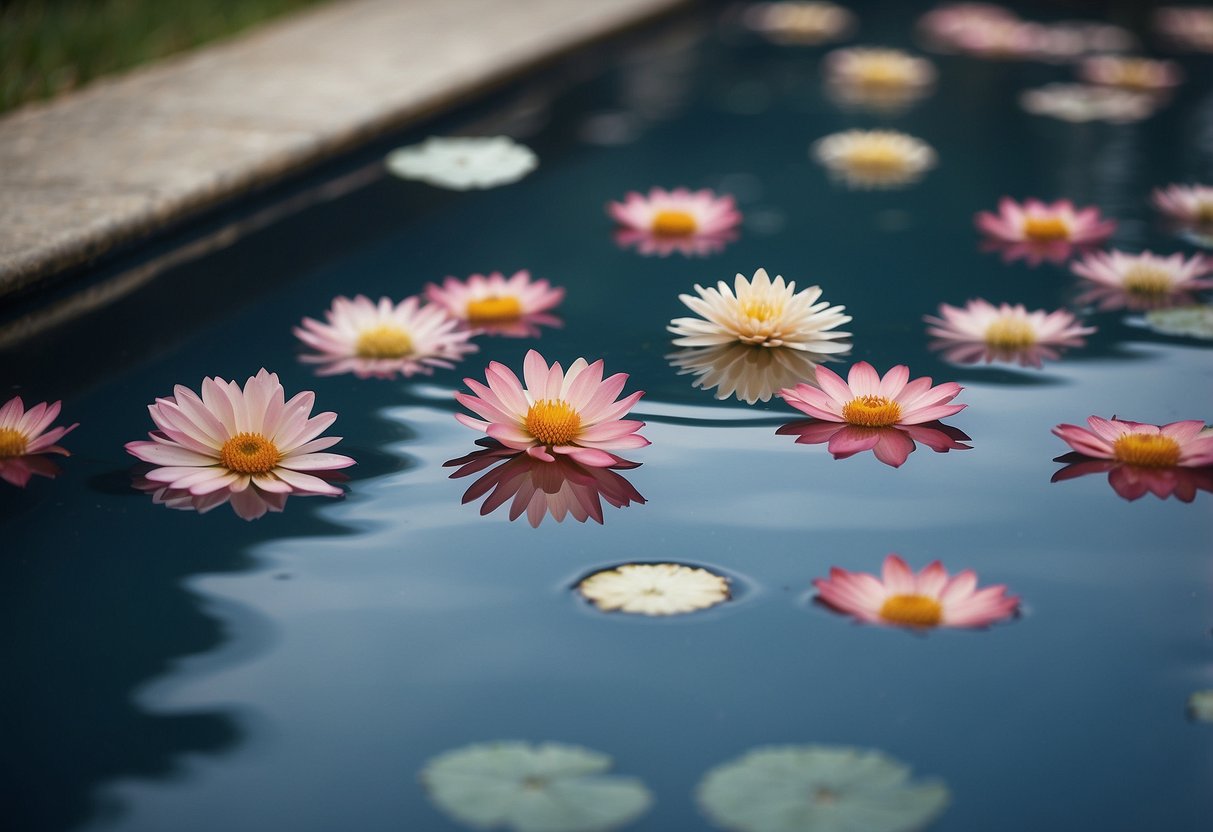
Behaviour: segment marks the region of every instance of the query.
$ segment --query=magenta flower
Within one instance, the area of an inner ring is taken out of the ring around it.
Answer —
[[[966,404],[948,404],[964,388],[953,382],[932,386],[932,378],[922,377],[909,381],[908,366],[896,365],[882,378],[868,362],[859,362],[851,367],[845,383],[838,374],[824,366],[817,367],[816,380],[820,390],[802,382],[794,388],[781,390],[780,395],[793,407],[815,418],[831,422],[842,422],[861,427],[887,427],[895,425],[914,425],[946,418],[962,410]]]
[[[551,285],[546,279],[532,280],[528,271],[522,270],[507,279],[499,271],[487,275],[473,274],[464,282],[448,276],[441,286],[430,283],[424,288],[427,300],[445,309],[449,315],[463,322],[475,332],[515,337],[538,337],[540,325],[559,327],[562,323],[560,319],[547,313],[562,302],[566,290]]]
[[[922,424],[881,427],[863,427],[844,423],[813,420],[797,420],[777,428],[776,435],[796,436],[796,444],[827,444],[827,451],[838,461],[870,450],[880,462],[896,468],[902,465],[916,448],[916,442],[920,442],[939,454],[954,450],[969,450],[972,446],[965,444],[971,438],[958,429],[937,421]]]
[[[1019,597],[1007,595],[1004,584],[977,589],[977,573],[966,569],[951,577],[939,561],[935,561],[916,574],[899,555],[891,554],[885,558],[881,577],[866,573],[854,573],[835,567],[831,568],[830,578],[813,580],[820,601],[837,612],[850,615],[866,623],[907,628],[921,631],[937,627],[982,628],[1013,617],[1019,606]]]
[[[654,186],[647,196],[630,191],[623,202],[608,202],[607,212],[621,227],[616,236],[616,243],[624,247],[635,245],[640,254],[666,256],[675,251],[688,255],[704,255],[722,250],[727,243],[736,239],[736,229],[743,219],[732,196],[719,196],[707,189],[693,192],[685,188],[676,188],[670,192]]]
[[[487,386],[467,377],[464,381],[475,394],[455,393],[457,401],[483,418],[475,419],[465,414],[455,414],[463,425],[482,431],[508,448],[526,452],[538,460],[552,462],[559,455],[567,455],[578,462],[591,467],[611,467],[618,459],[607,451],[644,447],[651,443],[637,432],[644,422],[621,419],[643,395],[642,390],[617,401],[628,376],[621,372],[603,380],[603,360],[588,364],[583,357],[576,359],[565,374],[558,362],[549,367],[538,351],[530,350],[524,360],[525,387],[511,370],[498,362],[490,362],[486,371]]]
[[[531,527],[537,527],[549,514],[558,524],[571,515],[576,522],[583,523],[590,519],[599,524],[603,523],[602,500],[618,508],[628,507],[632,502],[643,504],[645,499],[619,471],[634,468],[640,465],[613,455],[614,462],[608,466],[585,466],[562,454],[549,463],[539,460],[529,454],[495,444],[445,463],[443,467],[460,466],[450,477],[459,478],[489,470],[472,483],[461,500],[465,505],[487,495],[480,509],[480,515],[487,515],[510,501],[509,520],[516,520],[525,513]]]
[[[1051,481],[1057,482],[1085,475],[1109,472],[1109,482],[1120,496],[1130,501],[1138,499],[1148,491],[1163,499],[1175,494],[1183,502],[1192,502],[1197,490],[1213,490],[1213,432],[1200,420],[1179,421],[1160,426],[1117,419],[1106,419],[1092,415],[1087,420],[1088,428],[1065,423],[1057,426],[1052,431],[1075,451],[1056,459],[1071,464],[1055,473]]]
[[[927,332],[938,339],[930,344],[931,350],[942,350],[944,359],[957,364],[1016,362],[1021,366],[1041,368],[1043,359],[1056,360],[1063,349],[1084,346],[1084,337],[1095,332],[1095,328],[1082,326],[1071,313],[1065,310],[1028,312],[1022,304],[1012,305],[1004,303],[996,307],[983,299],[969,300],[964,308],[940,304],[940,317],[924,316],[929,325]]]
[[[151,441],[132,441],[125,446],[129,453],[156,467],[146,473],[146,480],[199,497],[227,491],[237,514],[251,520],[243,510],[258,501],[275,503],[267,494],[341,495],[343,491],[315,474],[354,465],[352,458],[323,451],[339,442],[341,437],[319,437],[337,418],[332,411],[310,416],[316,395],[307,390],[286,401],[278,376],[263,369],[241,387],[236,383],[208,377],[202,381],[201,397],[182,385],[174,387],[174,396],[158,399],[148,408],[157,430],[150,432]],[[237,496],[250,489],[256,490],[256,495]]]
[[[25,487],[33,475],[54,478],[59,469],[44,455],[53,454],[68,456],[69,452],[55,443],[78,426],[78,422],[65,427],[49,427],[60,414],[61,402],[41,402],[26,410],[22,399],[18,396],[7,401],[0,409],[0,479],[18,487]]]
[[[1022,205],[1007,197],[1000,200],[998,214],[979,212],[975,217],[976,226],[988,237],[985,248],[1002,252],[1005,262],[1023,258],[1033,267],[1044,261],[1060,263],[1070,258],[1077,250],[1098,244],[1109,237],[1117,227],[1115,221],[1103,219],[1097,207],[1078,209],[1067,199],[1048,204],[1035,199],[1027,199]]]
[[[1076,300],[1082,304],[1097,304],[1100,310],[1130,309],[1135,310],[1165,308],[1194,302],[1194,292],[1213,287],[1213,279],[1204,277],[1213,271],[1213,259],[1197,254],[1186,260],[1180,252],[1164,257],[1146,251],[1136,255],[1114,250],[1110,252],[1093,252],[1071,266],[1071,271],[1092,283],[1090,289]]]
[[[473,333],[466,330],[440,306],[420,306],[420,299],[412,296],[395,305],[387,296],[376,302],[360,294],[351,299],[341,296],[336,298],[325,314],[327,324],[307,317],[292,331],[301,341],[318,352],[301,356],[305,363],[319,364],[318,375],[352,373],[359,378],[393,378],[400,375],[406,378],[419,373],[432,374],[434,367],[449,368],[466,354],[479,349],[468,341]]]

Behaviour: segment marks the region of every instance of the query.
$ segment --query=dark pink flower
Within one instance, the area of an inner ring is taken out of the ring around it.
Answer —
[[[1077,208],[1067,199],[1048,204],[1029,198],[1022,205],[1006,196],[1000,202],[998,213],[980,212],[975,216],[975,224],[987,237],[983,249],[1001,252],[1005,261],[1024,259],[1033,267],[1043,261],[1062,263],[1078,251],[1099,244],[1110,236],[1116,228],[1116,221],[1103,219],[1097,207]]]
[[[33,475],[54,478],[60,469],[44,455],[53,454],[68,456],[69,452],[55,443],[78,426],[78,422],[68,426],[50,427],[60,413],[61,402],[41,402],[26,410],[21,397],[14,397],[0,407],[0,479],[19,487],[25,487]]]

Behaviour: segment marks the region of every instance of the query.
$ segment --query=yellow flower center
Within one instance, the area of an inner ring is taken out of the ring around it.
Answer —
[[[1154,87],[1155,77],[1150,61],[1130,60],[1122,63],[1119,67],[1119,72],[1114,80],[1121,86],[1140,89],[1149,89]]]
[[[688,212],[676,210],[661,210],[653,217],[651,230],[655,234],[661,236],[687,236],[695,233],[697,229],[696,219]]]
[[[898,171],[905,167],[907,163],[906,155],[899,146],[878,139],[870,139],[859,143],[850,149],[845,158],[846,163],[854,169],[879,173]]]
[[[546,446],[567,445],[577,437],[581,427],[581,418],[575,409],[564,400],[556,399],[542,399],[531,405],[525,418],[525,429],[534,437]]]
[[[1023,224],[1023,235],[1030,240],[1042,242],[1064,240],[1070,238],[1070,230],[1063,218],[1051,216],[1027,216]]]
[[[401,328],[395,325],[385,324],[363,331],[359,336],[356,347],[356,354],[361,358],[382,359],[403,358],[412,352],[413,346],[410,336]]]
[[[1206,199],[1198,202],[1195,211],[1195,220],[1197,224],[1202,225],[1213,224],[1213,199]]]
[[[1124,275],[1122,283],[1125,289],[1132,294],[1153,297],[1163,296],[1169,294],[1173,287],[1173,280],[1170,272],[1164,268],[1147,264],[1137,264],[1128,268]]]
[[[1178,463],[1180,458],[1180,445],[1170,437],[1159,434],[1126,434],[1113,442],[1114,459],[1124,463],[1141,467],[1156,468],[1172,467]]]
[[[220,450],[220,462],[231,471],[244,474],[264,474],[274,469],[282,457],[276,446],[260,433],[241,432],[228,439]]]
[[[984,336],[987,345],[994,348],[1011,349],[1019,349],[1029,347],[1036,343],[1036,334],[1034,328],[1025,320],[1013,318],[1002,318],[991,323],[987,328]]]
[[[472,323],[489,323],[514,320],[520,317],[522,313],[521,304],[515,296],[499,296],[494,295],[478,300],[469,301],[467,305],[467,320]]]
[[[901,61],[894,57],[876,56],[869,56],[856,63],[854,71],[854,78],[861,85],[870,87],[887,88],[896,88],[908,84],[908,75]]]
[[[25,434],[13,428],[0,428],[0,459],[16,457],[24,455],[27,445],[27,438]]]
[[[843,407],[843,417],[848,423],[865,427],[883,427],[895,424],[901,418],[901,409],[899,403],[880,396],[864,396],[855,398]]]
[[[781,301],[757,300],[750,299],[741,303],[740,310],[743,316],[765,323],[782,317],[784,310],[784,305]]]
[[[879,612],[880,617],[892,623],[914,627],[927,628],[936,626],[941,622],[943,609],[939,601],[933,598],[921,595],[909,594],[911,595],[893,595],[886,599]]]

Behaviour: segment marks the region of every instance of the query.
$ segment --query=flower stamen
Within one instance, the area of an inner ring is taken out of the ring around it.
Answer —
[[[244,474],[264,474],[274,469],[282,459],[282,455],[274,444],[260,433],[242,432],[236,434],[226,441],[220,450],[220,462],[231,471]]]
[[[1023,235],[1030,240],[1040,242],[1047,242],[1070,239],[1070,230],[1067,224],[1062,218],[1054,216],[1027,216],[1023,223]]]
[[[765,323],[782,318],[784,311],[784,304],[777,300],[757,300],[751,299],[741,303],[740,310],[742,315],[760,322]]]
[[[698,227],[695,217],[688,212],[679,210],[660,210],[653,216],[651,229],[654,234],[660,236],[688,236],[694,234]]]
[[[413,349],[413,343],[408,333],[398,326],[384,324],[366,330],[360,333],[356,346],[356,353],[360,358],[381,359],[398,359],[409,355]]]
[[[1123,278],[1123,285],[1127,291],[1138,296],[1157,297],[1169,294],[1173,286],[1172,276],[1166,269],[1144,263],[1131,265],[1126,271]]]
[[[27,438],[25,434],[13,428],[0,428],[0,458],[12,458],[24,455],[27,447]]]
[[[848,423],[865,427],[884,427],[896,424],[901,417],[901,409],[899,404],[884,397],[883,396],[859,396],[843,406],[843,417]]]
[[[1036,334],[1034,328],[1025,320],[1013,318],[1000,318],[989,325],[985,332],[984,339],[989,347],[1014,350],[1026,348],[1032,346],[1036,343]]]
[[[547,447],[569,445],[580,433],[581,421],[580,415],[568,402],[558,399],[541,399],[530,406],[524,421],[526,431]]]
[[[518,299],[512,296],[505,296],[491,295],[482,299],[469,301],[466,309],[467,319],[470,323],[492,323],[516,320],[522,313],[521,305]]]
[[[1113,452],[1116,460],[1126,464],[1150,468],[1163,468],[1178,465],[1181,453],[1179,443],[1173,438],[1160,434],[1149,434],[1131,433],[1122,436],[1113,442]]]
[[[926,628],[938,626],[942,619],[943,608],[939,601],[931,597],[914,594],[892,595],[885,600],[879,612],[880,617],[889,622],[914,627]]]

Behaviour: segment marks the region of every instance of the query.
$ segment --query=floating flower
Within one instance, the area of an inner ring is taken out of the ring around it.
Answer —
[[[803,351],[789,347],[768,347],[735,342],[709,347],[684,349],[665,357],[682,374],[695,374],[693,386],[705,390],[716,390],[715,398],[721,400],[734,397],[749,404],[769,401],[780,389],[814,378],[817,366],[833,357],[824,354]]]
[[[425,289],[426,298],[478,332],[515,337],[538,337],[540,325],[561,326],[560,319],[547,313],[560,304],[564,297],[564,288],[553,287],[546,279],[532,280],[528,271],[522,270],[507,279],[498,271],[485,276],[474,273],[464,283],[452,277],[445,278],[442,286],[428,284]]]
[[[696,789],[699,805],[714,824],[736,832],[859,832],[917,832],[943,813],[950,799],[947,787],[940,781],[912,781],[909,767],[879,751],[856,748],[807,745],[803,746],[771,746],[752,749],[742,757],[709,770]]]
[[[837,373],[823,366],[817,369],[816,380],[820,389],[799,383],[795,388],[781,390],[780,395],[793,407],[815,418],[831,422],[843,422],[860,427],[873,428],[922,424],[951,416],[967,406],[962,404],[947,404],[964,389],[954,381],[932,387],[931,377],[921,377],[909,382],[909,370],[904,364],[895,366],[882,378],[868,362],[859,362],[851,367],[845,383]]]
[[[1068,199],[1049,204],[1030,198],[1021,204],[1008,197],[1000,199],[998,213],[980,212],[975,216],[975,224],[987,237],[987,249],[1000,251],[1007,262],[1022,258],[1034,267],[1043,261],[1062,263],[1082,248],[1096,245],[1109,237],[1116,229],[1116,221],[1103,219],[1097,207],[1076,208]]]
[[[60,469],[45,456],[51,454],[70,456],[69,452],[55,443],[77,427],[78,423],[63,427],[50,427],[60,414],[61,402],[41,402],[26,410],[20,396],[8,400],[0,409],[0,479],[18,487],[25,487],[32,476],[55,477]]]
[[[1022,22],[1015,13],[1003,7],[985,3],[957,3],[941,6],[924,14],[918,21],[918,28],[924,39],[934,50],[946,52],[961,51],[980,53],[984,50],[991,50],[994,44],[1014,43],[1018,47],[1020,42],[1011,40],[1008,35],[1016,30]],[[1022,48],[1015,48],[1010,54],[1015,55],[1024,53]]]
[[[1087,54],[1101,54],[1130,51],[1139,48],[1139,43],[1135,35],[1127,29],[1116,25],[1087,21],[1059,21],[1044,26],[1045,34],[1039,45],[1039,58],[1056,62],[1071,61]]]
[[[936,71],[931,62],[896,49],[855,47],[837,50],[828,54],[824,60],[827,89],[841,104],[880,111],[895,111],[903,109],[924,96],[935,82]]]
[[[579,593],[602,611],[658,616],[682,614],[710,608],[730,599],[729,580],[706,569],[671,563],[631,563],[597,572],[583,579],[576,587]]]
[[[1148,491],[1163,499],[1173,495],[1183,502],[1192,502],[1198,490],[1213,490],[1213,435],[1200,420],[1179,421],[1160,426],[1117,419],[1108,420],[1094,415],[1087,419],[1088,428],[1070,424],[1055,426],[1053,432],[1075,451],[1054,460],[1071,463],[1055,473],[1051,481],[1058,482],[1090,474],[1108,472],[1110,485],[1123,498],[1131,501],[1140,498]]]
[[[406,378],[419,373],[429,375],[435,367],[450,368],[466,354],[478,350],[469,340],[473,333],[463,330],[459,322],[439,306],[420,306],[420,299],[412,296],[395,305],[387,296],[375,302],[362,294],[351,299],[338,296],[325,314],[327,324],[307,317],[292,331],[301,341],[318,352],[300,357],[303,362],[321,365],[317,371],[320,376],[351,372],[359,378],[393,378],[400,375]]]
[[[591,519],[601,525],[604,521],[602,500],[617,508],[627,507],[634,503],[645,504],[645,499],[619,471],[640,467],[637,463],[617,457],[609,467],[589,467],[576,462],[565,455],[558,456],[551,462],[541,461],[526,453],[501,446],[491,440],[483,440],[488,446],[463,457],[443,463],[445,467],[460,466],[450,477],[456,479],[489,470],[472,483],[463,496],[462,502],[466,504],[488,495],[480,509],[481,515],[487,515],[512,500],[508,514],[511,522],[526,514],[531,527],[537,527],[548,514],[559,524],[569,515],[579,524]]]
[[[849,130],[827,136],[814,143],[811,148],[811,155],[828,169],[833,176],[851,188],[867,189],[900,187],[913,183],[937,163],[935,151],[923,141],[903,133],[887,130]]]
[[[736,230],[742,219],[732,196],[719,196],[707,188],[693,192],[685,188],[676,188],[670,192],[654,186],[647,197],[637,192],[628,192],[623,202],[608,202],[607,212],[622,227],[616,236],[616,242],[623,247],[635,245],[640,254],[666,256],[675,251],[688,255],[703,255],[722,250],[727,243],[736,239]]]
[[[896,468],[904,464],[919,442],[938,453],[971,449],[969,436],[960,430],[937,421],[920,424],[882,427],[864,427],[845,423],[813,420],[797,420],[777,428],[776,435],[796,436],[796,443],[805,445],[826,444],[828,452],[838,461],[869,451],[882,463]]]
[[[1154,25],[1156,30],[1178,48],[1192,51],[1213,52],[1213,7],[1195,7],[1167,6],[1154,10]]]
[[[820,601],[837,612],[850,615],[866,623],[923,630],[939,627],[968,628],[983,628],[1014,616],[1019,606],[1019,597],[1007,595],[1004,584],[977,589],[977,573],[966,569],[951,577],[938,560],[915,574],[897,554],[886,556],[880,577],[867,573],[854,573],[835,567],[831,568],[829,578],[813,580]]]
[[[638,433],[644,422],[621,419],[643,395],[642,390],[616,401],[628,377],[621,372],[603,380],[603,360],[588,364],[583,357],[576,359],[565,374],[558,362],[549,367],[538,351],[530,350],[524,360],[525,389],[513,371],[498,362],[491,362],[486,371],[487,386],[469,378],[464,381],[476,395],[455,393],[457,401],[484,418],[480,420],[458,413],[455,417],[464,425],[484,432],[507,447],[526,452],[538,460],[552,462],[558,453],[567,455],[579,463],[593,467],[611,467],[619,459],[607,451],[644,447],[651,443]]]
[[[433,185],[455,190],[484,189],[511,183],[519,180],[537,167],[538,159],[533,151],[505,136],[490,137],[432,137],[421,143],[400,148],[391,152],[386,159],[387,168],[396,175],[406,179],[423,181]]]
[[[1019,105],[1027,112],[1036,115],[1046,116],[1074,123],[1097,121],[1121,124],[1143,120],[1153,114],[1158,107],[1159,101],[1155,96],[1130,90],[1104,86],[1063,83],[1054,83],[1022,92]]]
[[[1123,57],[1108,55],[1098,55],[1084,59],[1079,68],[1080,76],[1089,83],[1123,88],[1139,92],[1155,93],[1172,89],[1183,81],[1183,72],[1175,61]]]
[[[1213,690],[1195,691],[1188,699],[1188,712],[1192,719],[1207,722],[1213,722]]]
[[[996,307],[983,299],[969,300],[964,308],[940,304],[940,317],[925,316],[924,320],[929,324],[928,333],[938,339],[929,346],[934,350],[942,350],[944,359],[957,364],[1015,362],[1021,366],[1042,367],[1042,360],[1056,360],[1064,349],[1083,346],[1085,336],[1095,333],[1095,328],[1082,326],[1072,313],[1065,310],[1029,312],[1023,304],[1012,305],[1004,303]]]
[[[174,396],[158,399],[148,408],[157,430],[150,432],[151,440],[126,443],[127,452],[158,467],[146,472],[146,480],[199,497],[222,491],[230,492],[233,508],[239,516],[247,505],[267,501],[272,505],[280,498],[263,495],[341,495],[343,491],[315,474],[354,465],[352,458],[323,451],[339,442],[341,437],[319,437],[336,420],[336,413],[327,412],[310,417],[315,394],[308,390],[287,401],[277,375],[262,369],[241,388],[237,383],[209,377],[202,381],[201,397],[182,385],[174,387]],[[238,496],[249,489],[255,489],[259,495]]]
[[[1156,189],[1152,196],[1153,203],[1178,229],[1186,239],[1198,245],[1213,248],[1213,187],[1200,184],[1192,185],[1171,185],[1164,189]]]
[[[811,286],[797,293],[795,281],[786,282],[778,275],[773,282],[764,269],[759,268],[751,281],[737,273],[732,290],[725,281],[719,281],[715,289],[694,285],[698,298],[684,293],[679,299],[702,318],[674,318],[666,329],[678,336],[673,343],[678,346],[702,347],[736,343],[767,347],[784,347],[823,354],[845,353],[851,345],[840,341],[850,337],[850,333],[833,330],[853,319],[843,313],[844,306],[831,306],[825,301],[819,301],[823,290],[818,286]]]
[[[1150,329],[1164,335],[1182,336],[1213,340],[1213,305],[1197,305],[1167,309],[1151,310],[1145,314],[1145,323]]]
[[[553,743],[534,745],[523,742],[506,741],[470,745],[446,752],[430,760],[419,776],[433,804],[456,821],[479,829],[505,828],[519,832],[602,832],[630,823],[648,810],[653,798],[639,779],[608,774],[613,761],[605,754],[576,746]]]
[[[850,11],[832,2],[816,2],[801,0],[784,0],[784,2],[757,3],[748,7],[743,17],[745,24],[774,42],[787,45],[814,45],[841,39],[850,33],[856,27],[856,18]]]
[[[1110,252],[1094,252],[1070,266],[1072,271],[1093,284],[1088,292],[1078,299],[1079,304],[1095,303],[1103,310],[1125,308],[1141,310],[1171,307],[1191,302],[1196,291],[1213,288],[1213,279],[1204,277],[1213,271],[1213,260],[1197,254],[1186,260],[1180,252],[1164,257],[1146,251],[1136,255],[1114,250]]]

